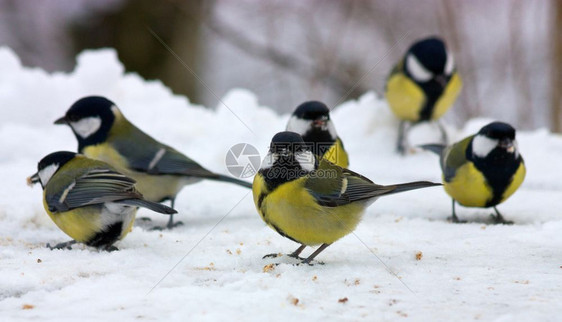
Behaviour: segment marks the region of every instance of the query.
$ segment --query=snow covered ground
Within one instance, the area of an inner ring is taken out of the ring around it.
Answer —
[[[0,320],[58,321],[93,320],[286,320],[293,317],[310,320],[409,320],[422,321],[477,320],[518,321],[559,320],[562,309],[562,138],[545,130],[518,133],[519,145],[528,167],[527,177],[521,188],[499,208],[507,219],[517,222],[511,226],[485,225],[491,210],[457,207],[458,215],[471,223],[458,225],[445,222],[450,213],[450,200],[441,188],[432,188],[384,198],[371,205],[356,232],[333,244],[317,258],[326,265],[294,266],[286,259],[277,259],[281,264],[268,270],[262,256],[274,252],[292,252],[298,245],[267,228],[256,213],[250,192],[235,185],[207,182],[184,188],[175,204],[185,225],[172,231],[150,231],[138,226],[118,245],[120,251],[108,253],[82,246],[51,252],[44,244],[69,240],[50,220],[42,207],[40,187],[28,188],[24,179],[36,171],[36,163],[45,155],[56,150],[75,150],[76,142],[68,127],[52,125],[77,98],[99,93],[113,100],[133,123],[158,139],[173,146],[214,171],[227,173],[223,160],[230,146],[249,142],[265,154],[271,136],[284,128],[289,115],[279,115],[259,104],[259,94],[233,88],[213,110],[190,104],[187,98],[174,95],[159,82],[144,80],[134,74],[125,74],[113,50],[87,52],[77,57],[77,67],[71,74],[51,73],[22,67],[11,49],[0,48],[0,279]],[[351,168],[384,185],[413,180],[441,180],[437,157],[429,152],[416,152],[404,158],[393,154],[397,123],[382,100],[369,92],[357,101],[349,101],[335,108],[332,117],[350,155]],[[439,137],[437,129],[429,125],[416,128],[410,135],[413,143],[429,142]],[[454,141],[476,131],[490,120],[476,119],[460,129],[448,128]],[[165,223],[166,217],[141,209],[138,216],[149,216],[156,225]]]

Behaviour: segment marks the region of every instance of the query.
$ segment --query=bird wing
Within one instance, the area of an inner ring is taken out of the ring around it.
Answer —
[[[348,169],[342,168],[326,160],[322,159],[319,163],[317,170],[310,174],[305,184],[305,188],[311,193],[319,204],[324,206],[333,207],[345,205],[358,200],[367,199],[374,196],[372,193],[382,186],[377,185],[367,178]]]
[[[53,187],[48,184],[45,191],[45,199],[50,210],[59,212],[66,211],[76,208],[108,202],[113,202],[128,199],[142,199],[142,195],[134,188],[134,180],[110,169],[95,168],[76,178],[69,183],[63,186],[63,189],[56,189],[56,193],[50,193]]]
[[[174,175],[182,175],[206,178],[216,178],[216,174],[204,168],[196,162],[174,149],[157,141],[137,128],[133,129],[126,134],[127,140],[114,140],[112,143],[119,153],[127,160],[129,167],[137,171],[157,175],[163,175],[167,174]]]
[[[467,158],[467,149],[474,136],[470,136],[448,147],[442,152],[441,157],[441,165],[445,181],[448,182],[455,176],[457,170],[462,166],[469,161]]]
[[[369,179],[351,170],[342,168],[326,160],[321,160],[318,169],[314,172],[310,174],[304,186],[316,200],[318,204],[328,207],[332,207],[343,206],[355,202],[379,197],[385,195],[433,186],[440,185],[432,182],[422,181],[391,185],[380,185],[376,184]]]

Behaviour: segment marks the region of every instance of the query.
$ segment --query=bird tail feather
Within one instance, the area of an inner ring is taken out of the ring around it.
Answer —
[[[411,182],[407,183],[385,186],[386,188],[390,188],[386,191],[382,192],[381,196],[384,195],[388,195],[398,193],[424,188],[435,186],[440,186],[443,184],[439,183],[435,183],[427,181],[414,181],[416,182]]]
[[[125,204],[133,206],[142,207],[143,207],[159,213],[165,214],[169,214],[169,215],[177,213],[178,212],[174,209],[170,207],[157,203],[141,199],[128,199],[126,200],[121,200],[117,202],[120,203]]]
[[[225,175],[217,174],[216,177],[209,177],[209,179],[219,181],[232,183],[248,188],[252,189],[252,183],[237,179],[238,178],[230,177]]]
[[[423,145],[418,146],[422,148],[422,149],[430,151],[436,153],[437,155],[441,155],[446,146],[442,144],[426,144],[424,145]]]

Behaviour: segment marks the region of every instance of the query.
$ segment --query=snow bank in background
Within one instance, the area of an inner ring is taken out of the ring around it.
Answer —
[[[250,143],[265,153],[271,136],[284,128],[289,115],[278,115],[260,104],[256,95],[240,88],[231,91],[212,110],[191,104],[185,97],[174,95],[158,81],[145,81],[135,74],[125,74],[113,50],[86,51],[78,57],[76,69],[70,74],[45,72],[23,67],[10,49],[0,48],[0,178],[0,317],[4,320],[14,319],[63,321],[81,319],[196,320],[284,320],[294,315],[304,319],[387,320],[407,317],[418,320],[484,319],[553,320],[562,313],[562,203],[561,138],[544,130],[518,134],[519,145],[528,167],[528,176],[519,191],[499,208],[515,226],[484,226],[489,210],[457,207],[459,217],[472,220],[471,224],[453,225],[444,221],[450,213],[450,200],[440,187],[380,199],[368,211],[356,232],[331,246],[318,257],[327,264],[305,267],[282,264],[265,273],[263,254],[292,251],[298,246],[266,227],[257,214],[247,189],[208,181],[184,189],[177,199],[178,218],[186,224],[174,231],[156,232],[137,227],[118,245],[120,252],[105,253],[81,246],[69,251],[49,251],[43,245],[68,240],[43,212],[40,187],[27,188],[25,178],[35,171],[37,161],[54,150],[75,150],[77,144],[69,128],[52,124],[74,101],[86,95],[103,95],[113,100],[133,123],[163,142],[168,143],[214,171],[226,173],[224,158],[229,147],[240,142]],[[440,180],[438,160],[432,153],[419,152],[403,158],[394,154],[397,122],[383,101],[369,92],[356,101],[349,101],[335,108],[332,117],[350,155],[351,168],[382,184],[413,180]],[[413,143],[430,142],[439,136],[437,129],[429,125],[415,127],[410,136]],[[476,131],[490,120],[476,119],[461,129],[448,128],[452,139],[457,140]],[[166,218],[141,209],[138,215],[151,217],[155,223],[164,223]]]

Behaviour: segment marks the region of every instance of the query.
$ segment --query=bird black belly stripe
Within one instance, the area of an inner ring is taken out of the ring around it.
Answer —
[[[118,222],[108,226],[104,231],[95,234],[93,238],[86,243],[88,246],[97,247],[107,246],[111,245],[116,242],[119,238],[122,232],[123,222]]]
[[[420,121],[426,121],[430,120],[438,97],[429,96],[424,106],[423,107],[420,112]]]
[[[261,209],[262,204],[264,199],[265,199],[266,195],[265,193],[261,193],[258,198],[258,209]]]
[[[289,236],[282,230],[278,227],[272,223],[269,224],[274,228],[274,230],[282,236],[287,238],[295,242],[302,244],[302,243]]]
[[[486,206],[488,207],[495,206],[500,203],[502,199],[505,192],[511,184],[513,180],[513,177],[516,172],[521,164],[521,160],[513,160],[512,162],[508,162],[499,166],[487,166],[484,164],[479,164],[479,162],[475,162],[475,166],[480,169],[484,175],[488,184],[492,188],[493,194],[493,198],[487,202]]]

